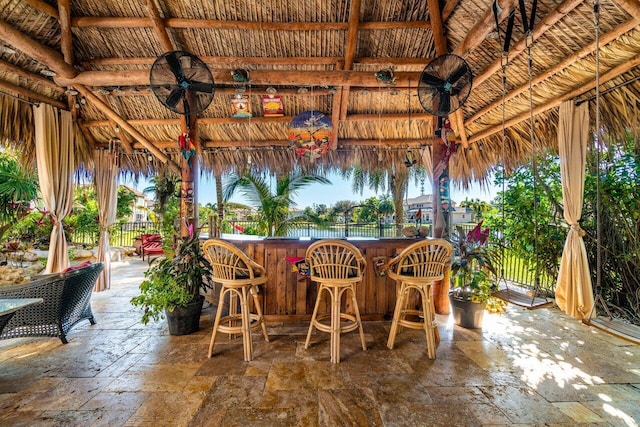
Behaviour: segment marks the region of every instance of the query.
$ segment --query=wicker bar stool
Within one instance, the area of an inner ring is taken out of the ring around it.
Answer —
[[[244,361],[251,361],[253,356],[251,329],[261,325],[265,341],[269,341],[260,301],[257,294],[258,290],[257,285],[264,284],[267,279],[264,268],[252,260],[243,252],[231,243],[217,239],[209,239],[203,245],[203,250],[212,267],[212,281],[222,284],[218,303],[218,307],[214,324],[209,348],[208,357],[212,356],[216,336],[218,331],[232,335],[242,334],[244,351]],[[229,312],[228,316],[222,316],[222,306],[224,299],[227,294],[229,295]],[[250,295],[253,300],[256,313],[250,313]],[[237,302],[239,298],[241,312],[237,313]]]
[[[394,259],[389,264],[389,277],[397,281],[397,298],[387,346],[392,349],[400,326],[415,329],[422,329],[426,332],[427,351],[429,359],[435,359],[437,325],[434,320],[435,311],[432,296],[432,286],[435,281],[443,279],[445,270],[451,263],[452,245],[443,239],[425,239],[417,242],[407,247]],[[420,294],[422,310],[409,309],[409,296],[412,288]],[[417,318],[421,316],[423,320]]]
[[[340,363],[340,334],[358,329],[360,335],[363,351],[366,347],[360,315],[355,292],[355,284],[361,282],[366,261],[358,249],[350,243],[339,240],[328,239],[318,241],[310,245],[306,252],[306,259],[309,265],[311,280],[316,281],[320,284],[305,344],[305,350],[309,346],[311,335],[314,327],[321,331],[331,333],[331,363]],[[341,300],[344,293],[350,291],[354,314],[341,313]],[[318,314],[323,292],[329,294],[331,301],[331,313]],[[330,325],[323,321],[330,318]],[[347,321],[342,326],[342,320]]]

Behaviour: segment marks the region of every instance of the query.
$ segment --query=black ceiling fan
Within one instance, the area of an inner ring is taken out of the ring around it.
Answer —
[[[460,108],[468,98],[472,87],[472,72],[465,60],[459,56],[452,54],[446,54],[437,57],[427,64],[422,73],[418,85],[418,97],[425,111],[439,117],[445,117]]]
[[[202,112],[209,106],[213,98],[215,83],[212,75],[206,64],[200,59],[191,53],[183,51],[170,51],[158,57],[152,66],[150,73],[150,83],[152,91],[161,103],[174,112],[188,116]]]

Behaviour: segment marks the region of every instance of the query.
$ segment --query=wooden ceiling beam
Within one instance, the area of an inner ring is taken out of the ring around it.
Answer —
[[[45,103],[64,110],[69,110],[69,106],[67,104],[52,98],[50,98],[34,91],[16,85],[12,83],[0,80],[0,90],[16,96],[22,96],[33,102],[40,102]]]
[[[443,8],[442,9],[442,22],[446,22],[457,6],[459,4],[460,0],[446,0],[446,1]]]
[[[374,122],[382,120],[387,121],[404,121],[408,120],[408,114],[349,114],[345,120],[349,122],[364,121],[369,121]],[[176,126],[180,125],[180,119],[131,119],[127,122],[132,126]],[[237,124],[247,124],[250,119],[227,117],[220,118],[202,117],[198,119],[198,123],[202,125]],[[251,124],[280,123],[289,123],[293,118],[293,116],[282,116],[280,117],[251,117]],[[85,125],[89,127],[104,127],[113,126],[110,120],[94,120],[92,121],[85,121]],[[419,113],[417,114],[411,113],[411,120],[421,121],[433,121],[433,116],[426,113]]]
[[[358,37],[358,27],[360,14],[361,0],[351,0],[350,4],[348,28],[345,43],[345,55],[343,64],[341,69],[347,71],[352,69],[355,56]],[[334,98],[335,105],[332,114],[332,118],[338,118],[333,123],[336,128],[341,120],[345,120],[348,112],[348,102],[350,89],[350,85],[343,85],[340,89],[340,95]],[[334,149],[337,147],[337,137],[331,148]]]
[[[71,65],[74,63],[73,40],[71,30],[71,11],[70,0],[58,0],[58,10],[61,33],[61,49],[65,62]]]
[[[371,139],[340,139],[337,149],[349,146],[365,147],[374,149],[379,148],[383,150],[400,147],[405,148],[419,148],[424,146],[431,145],[433,138],[428,136],[428,138],[412,139],[389,139],[385,140]],[[237,141],[213,141],[209,140],[202,142],[202,148],[213,149],[217,148],[224,149],[234,149],[243,151],[273,147],[290,147],[290,142],[286,140],[251,141],[251,146],[239,146]],[[157,141],[153,144],[160,149],[178,149],[177,145],[175,141]],[[133,149],[143,149],[143,145],[135,143]]]
[[[579,5],[585,0],[565,0],[560,4],[541,21],[536,24],[532,33],[534,41],[543,35],[554,25]],[[473,78],[473,84],[475,88],[480,85],[497,72],[501,70],[501,58],[499,57],[487,67]],[[524,52],[527,48],[527,41],[525,36],[510,48],[508,55],[510,62],[515,57]]]
[[[161,151],[150,142],[127,121],[118,114],[83,85],[75,85],[76,89],[90,102],[99,110],[116,123],[131,135],[145,148],[161,161],[167,164],[175,173],[180,174],[181,169],[178,165],[166,156],[166,154]],[[88,121],[84,123],[87,125]]]
[[[473,50],[479,46],[486,38],[488,34],[495,30],[495,18],[494,18],[491,5],[481,18],[468,33],[461,43],[454,49],[453,53],[464,58]],[[501,22],[508,17],[510,13],[518,3],[518,0],[504,0],[499,1],[499,5],[502,9],[502,12],[499,16],[499,22]]]
[[[28,56],[35,59],[48,67],[59,75],[65,78],[74,78],[79,73],[72,66],[66,63],[61,53],[32,39],[26,35],[19,31],[3,20],[0,20],[0,38],[4,41],[9,44],[17,50],[21,51]]]
[[[98,145],[89,130],[87,126],[85,126],[83,120],[79,118],[78,117],[77,121],[79,128],[85,139],[94,149],[98,147]]]
[[[226,65],[236,67],[240,64],[255,65],[331,65],[335,66],[344,64],[344,57],[247,57],[231,56],[227,57],[213,56],[198,56],[206,64],[215,66]],[[426,65],[430,58],[422,58],[400,57],[391,58],[385,57],[354,57],[353,63],[386,66]],[[155,62],[156,57],[133,57],[123,58],[112,57],[108,58],[97,58],[83,62],[87,67],[91,67],[133,65],[145,65],[150,66]]]
[[[460,44],[454,49],[453,53],[464,58],[473,50],[479,46],[486,38],[488,34],[495,30],[495,19],[491,5],[481,18],[467,34]],[[469,142],[466,133],[466,127],[464,121],[464,113],[461,107],[449,118],[453,117],[453,123],[457,128],[459,134],[465,147],[468,146]],[[498,17],[498,22],[502,22],[518,4],[518,0],[502,0],[502,2],[495,0],[502,9],[502,11]]]
[[[379,87],[380,83],[372,72],[352,71],[348,70],[320,71],[274,71],[256,70],[251,72],[251,85],[296,86],[355,86],[371,88]],[[62,86],[78,84],[97,87],[104,86],[145,86],[149,84],[149,70],[129,70],[127,71],[87,71],[79,73],[75,78],[56,77],[53,81]],[[395,72],[394,76],[398,87],[409,87],[409,80],[415,83],[420,76],[420,72]],[[212,70],[216,84],[231,85],[237,84],[233,80],[228,70]]]
[[[247,30],[272,31],[348,31],[351,24],[347,22],[267,22],[218,20],[179,18],[160,18],[164,26],[168,28],[189,29],[199,28],[204,29]],[[82,28],[148,28],[153,26],[150,18],[140,17],[74,17],[71,23],[73,27]],[[356,28],[360,30],[379,30],[425,28],[429,28],[431,24],[427,21],[371,21],[369,22],[359,22]]]
[[[300,96],[307,98],[311,96],[315,97],[322,96],[333,95],[338,89],[313,88],[313,91],[302,92],[298,89],[288,88],[279,88],[275,94],[295,97]],[[118,93],[114,93],[117,91],[110,92],[109,96],[118,97],[143,96],[154,96],[149,86],[143,87],[138,86],[136,87],[120,87]],[[215,94],[229,95],[233,95],[237,94],[237,88],[231,87],[215,87]],[[259,96],[269,94],[266,90],[269,86],[252,86],[251,91],[251,96]],[[244,95],[249,95],[249,93],[245,91]]]
[[[39,84],[48,88],[56,91],[60,93],[64,93],[65,89],[57,85],[52,81],[40,75],[24,69],[8,62],[0,59],[0,71],[3,71],[11,73],[30,81],[30,82],[35,84]]]
[[[35,9],[48,15],[58,20],[60,19],[59,16],[58,11],[56,8],[41,0],[22,0],[31,6]]]
[[[351,70],[355,54],[358,36],[358,28],[360,13],[361,0],[351,0],[350,4],[348,29],[345,42],[345,51],[344,70]]]
[[[569,56],[559,63],[549,68],[532,79],[532,87],[555,75],[559,73],[578,61],[593,53],[596,47],[595,41]],[[600,37],[600,45],[603,46],[617,39],[619,36],[628,32],[640,25],[640,13],[638,17],[621,24]],[[474,122],[482,116],[492,110],[501,106],[502,102],[502,97],[494,102],[482,108],[467,120],[467,124]],[[527,82],[512,90],[506,94],[504,102],[506,102],[529,90],[529,83]]]
[[[140,0],[146,6],[149,17],[154,31],[158,37],[161,45],[164,52],[167,52],[175,50],[174,45],[170,38],[166,27],[153,0]]]
[[[114,134],[118,133],[117,137],[120,141],[125,153],[130,154],[133,152],[132,143],[131,138],[128,133],[121,129],[115,121],[111,120],[109,122],[112,128],[114,126]],[[95,96],[108,106],[112,108],[110,100],[109,101],[108,96],[100,94],[96,94]]]
[[[543,105],[538,106],[533,109],[533,115],[536,116],[549,110],[558,107],[562,102],[574,99],[595,88],[595,80],[592,80],[572,90],[559,97],[550,100]],[[633,68],[640,66],[640,53],[627,61],[613,68],[601,76],[599,80],[601,85],[617,77]],[[501,122],[500,124],[492,126],[474,135],[470,139],[470,143],[480,142],[479,141],[501,131],[503,126]],[[511,118],[504,123],[504,127],[510,127],[527,120],[530,118],[530,112],[526,111],[516,116]]]
[[[640,17],[640,0],[614,0],[614,3],[618,4],[624,10],[631,15],[632,18],[636,18]]]

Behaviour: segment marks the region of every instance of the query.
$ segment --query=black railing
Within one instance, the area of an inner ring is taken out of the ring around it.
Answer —
[[[159,223],[149,222],[128,222],[114,224],[111,229],[110,245],[115,246],[126,246],[130,247],[134,245],[134,241],[139,235],[147,233],[159,233]],[[72,241],[77,244],[94,245],[98,243],[99,236],[98,232],[80,232],[74,231],[72,234]]]

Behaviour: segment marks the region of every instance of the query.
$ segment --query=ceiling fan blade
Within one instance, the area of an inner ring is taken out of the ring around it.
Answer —
[[[438,77],[425,72],[423,72],[421,76],[421,82],[427,85],[433,86],[438,88],[443,87],[446,82]]]
[[[177,81],[181,81],[184,77],[184,73],[181,65],[179,60],[175,54],[168,54],[165,58],[169,66]]]
[[[451,74],[447,81],[451,86],[455,85],[469,70],[467,65],[464,62],[455,72]]]
[[[214,87],[212,83],[201,82],[195,81],[190,81],[189,84],[189,89],[199,92],[212,93],[213,91],[213,87]]]
[[[183,98],[184,93],[184,89],[178,87],[172,91],[167,98],[165,102],[167,106],[174,109],[180,99]]]
[[[445,93],[444,93],[440,95],[440,98],[438,108],[438,112],[443,115],[447,115],[450,113],[451,105],[451,98],[449,94]]]

